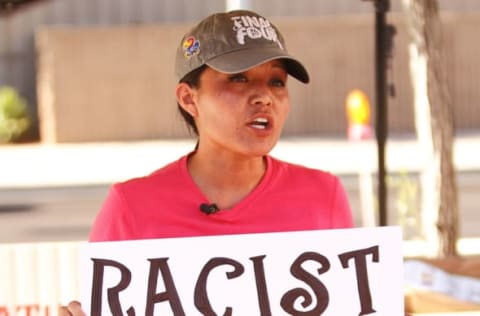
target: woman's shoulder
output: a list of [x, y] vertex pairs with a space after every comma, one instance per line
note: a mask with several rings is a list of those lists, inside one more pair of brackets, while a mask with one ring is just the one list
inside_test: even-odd
[[281, 160], [273, 157], [269, 157], [272, 168], [273, 173], [275, 173], [295, 178], [311, 178], [334, 179], [338, 178], [335, 175], [328, 171], [298, 164]]

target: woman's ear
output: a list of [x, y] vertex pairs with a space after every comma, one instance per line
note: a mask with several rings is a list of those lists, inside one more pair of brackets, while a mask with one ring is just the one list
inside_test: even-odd
[[198, 117], [198, 112], [196, 98], [196, 90], [191, 87], [186, 83], [178, 83], [176, 89], [176, 96], [178, 104], [187, 112], [193, 117]]

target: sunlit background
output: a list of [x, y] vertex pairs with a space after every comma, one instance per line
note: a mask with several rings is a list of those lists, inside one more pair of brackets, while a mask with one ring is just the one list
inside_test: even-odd
[[[285, 160], [330, 171], [340, 177], [348, 193], [357, 226], [378, 226], [378, 160], [375, 133], [375, 1], [349, 0], [324, 1], [314, 0], [230, 0], [58, 0], [0, 1], [0, 315], [47, 315], [54, 312], [54, 305], [78, 297], [76, 269], [76, 246], [87, 239], [90, 227], [111, 183], [147, 174], [193, 149], [195, 142], [177, 113], [173, 91], [175, 80], [173, 69], [174, 52], [181, 35], [198, 20], [214, 12], [240, 8], [252, 9], [269, 17], [283, 31], [290, 51], [306, 64], [312, 78], [311, 84], [304, 86], [290, 80], [292, 110], [281, 140], [271, 155]], [[478, 81], [480, 77], [480, 44], [476, 39], [480, 30], [480, 1], [472, 0], [438, 0], [442, 24], [446, 72], [453, 105], [455, 136], [454, 158], [458, 190], [459, 222], [458, 252], [462, 256], [478, 256], [480, 252], [480, 216], [478, 211], [480, 187], [480, 114]], [[420, 176], [426, 161], [416, 135], [405, 11], [401, 0], [392, 0], [387, 16], [390, 24], [395, 27], [387, 70], [388, 80], [388, 138], [386, 150], [388, 224], [402, 226], [405, 243], [403, 251], [406, 258], [432, 255], [432, 249], [424, 240], [420, 212], [422, 194]], [[464, 310], [480, 309], [480, 302], [475, 303]]]

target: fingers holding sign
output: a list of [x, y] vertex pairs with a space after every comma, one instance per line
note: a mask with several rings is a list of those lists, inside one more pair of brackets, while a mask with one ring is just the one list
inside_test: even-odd
[[60, 316], [86, 316], [86, 315], [81, 308], [81, 304], [77, 301], [71, 301], [67, 306], [63, 306], [59, 307], [58, 314]]

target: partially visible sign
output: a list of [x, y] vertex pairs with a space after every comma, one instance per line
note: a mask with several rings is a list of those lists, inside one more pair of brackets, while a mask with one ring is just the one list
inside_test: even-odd
[[404, 262], [404, 275], [405, 285], [414, 288], [418, 288], [425, 291], [441, 293], [464, 302], [471, 302], [476, 304], [480, 304], [480, 279], [472, 277], [449, 273], [426, 262], [410, 259]]
[[79, 298], [78, 265], [78, 242], [33, 242], [31, 243], [8, 243], [0, 244], [0, 316], [56, 316], [60, 304], [64, 304], [73, 298]]
[[81, 246], [80, 262], [82, 306], [91, 316], [104, 315], [247, 315], [251, 316], [286, 315], [365, 315], [370, 314], [392, 316], [403, 315], [403, 296], [402, 243], [401, 230], [397, 227], [380, 227], [330, 230], [164, 239], [93, 243], [86, 243]]

